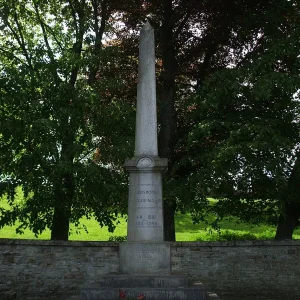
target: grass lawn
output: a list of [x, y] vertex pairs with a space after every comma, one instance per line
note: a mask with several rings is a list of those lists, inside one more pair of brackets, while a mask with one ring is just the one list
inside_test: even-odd
[[[274, 237], [275, 231], [275, 227], [271, 227], [266, 225], [256, 226], [254, 227], [248, 224], [237, 224], [234, 222], [222, 221], [221, 226], [221, 233], [220, 235], [215, 231], [210, 232], [209, 228], [205, 229], [205, 224], [198, 224], [194, 225], [189, 214], [182, 215], [181, 213], [176, 216], [176, 241], [192, 241], [201, 240], [206, 241], [240, 239], [247, 239], [255, 237], [258, 239], [269, 239]], [[114, 232], [110, 233], [106, 227], [101, 228], [97, 222], [93, 219], [87, 220], [83, 218], [82, 223], [87, 227], [88, 233], [83, 230], [76, 230], [76, 227], [72, 225], [71, 230], [70, 240], [91, 241], [107, 241], [111, 236], [126, 236], [126, 228], [127, 224], [125, 218], [120, 217], [116, 228]], [[0, 230], [0, 238], [36, 239], [33, 233], [28, 229], [22, 235], [16, 234], [15, 230], [17, 226], [6, 226]], [[46, 230], [43, 234], [38, 237], [38, 239], [50, 239], [50, 231]], [[293, 238], [300, 239], [300, 230], [297, 229]]]
[[[249, 224], [241, 223], [237, 224], [234, 220], [224, 220], [220, 223], [221, 227], [220, 233], [213, 230], [202, 223], [194, 225], [189, 214], [177, 214], [175, 218], [176, 222], [176, 241], [210, 241], [223, 240], [246, 239], [270, 239], [274, 238], [275, 232], [275, 227], [264, 225], [256, 226], [252, 226]], [[88, 233], [83, 229], [77, 228], [73, 225], [71, 225], [71, 231], [70, 240], [87, 241], [107, 241], [112, 237], [122, 237], [126, 236], [127, 224], [125, 218], [121, 217], [117, 220], [119, 221], [114, 232], [110, 233], [106, 227], [101, 228], [95, 219], [82, 219], [82, 223], [86, 226]], [[0, 238], [33, 239], [37, 239], [29, 229], [25, 230], [24, 234], [20, 235], [16, 233], [17, 222], [14, 226], [6, 226], [0, 229]], [[50, 239], [50, 231], [46, 230], [37, 238], [46, 240]], [[294, 233], [293, 238], [300, 239], [300, 229], [297, 229]], [[1, 199], [0, 205], [5, 208], [9, 207], [5, 200]]]

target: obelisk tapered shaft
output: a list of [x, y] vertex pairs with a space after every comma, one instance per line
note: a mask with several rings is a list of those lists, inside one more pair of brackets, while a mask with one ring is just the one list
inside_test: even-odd
[[141, 31], [140, 38], [139, 65], [136, 120], [135, 155], [132, 159], [125, 160], [125, 167], [129, 173], [128, 225], [127, 228], [127, 243], [120, 243], [120, 272], [124, 274], [170, 274], [170, 245], [164, 242], [163, 211], [162, 184], [162, 173], [167, 167], [167, 159], [158, 157], [157, 140], [156, 90], [155, 77], [155, 66], [154, 33], [149, 23], [146, 23]]
[[150, 24], [147, 22], [143, 27], [140, 34], [139, 57], [138, 82], [137, 93], [136, 131], [135, 144], [135, 156], [147, 155], [156, 156], [158, 155], [157, 142], [157, 124], [156, 101], [155, 63], [155, 51], [154, 32]]
[[155, 54], [154, 31], [148, 22], [143, 27], [140, 34], [138, 83], [137, 95], [136, 130], [135, 143], [135, 157], [125, 162], [125, 166], [130, 174], [129, 185], [128, 227], [128, 241], [163, 241], [163, 216], [162, 193], [162, 173], [166, 168], [167, 164], [167, 160], [158, 157], [157, 140], [157, 124], [156, 101], [155, 62]]

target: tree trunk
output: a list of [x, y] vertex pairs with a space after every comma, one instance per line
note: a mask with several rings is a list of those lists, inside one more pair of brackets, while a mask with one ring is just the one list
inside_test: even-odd
[[61, 180], [57, 182], [55, 189], [55, 201], [53, 217], [51, 232], [51, 240], [68, 240], [69, 234], [69, 222], [71, 214], [71, 208], [74, 195], [74, 183], [72, 174], [64, 174], [61, 178]]
[[278, 223], [275, 238], [277, 240], [292, 239], [293, 232], [297, 225], [297, 223], [298, 219], [291, 215], [285, 215], [287, 216], [280, 215]]
[[54, 182], [54, 210], [51, 231], [51, 240], [68, 240], [69, 234], [69, 222], [71, 215], [71, 209], [74, 197], [75, 191], [75, 185], [73, 172], [74, 148], [75, 131], [71, 129], [73, 128], [72, 121], [69, 122], [69, 117], [71, 121], [71, 117], [68, 116], [62, 120], [62, 127], [64, 131], [61, 150], [61, 156], [57, 166], [56, 178]]
[[[174, 92], [175, 86], [175, 63], [173, 39], [173, 34], [172, 15], [173, 11], [172, 6], [172, 0], [164, 0], [163, 5], [164, 8], [161, 32], [162, 60], [162, 72], [161, 76], [162, 82], [162, 95], [160, 105], [160, 130], [158, 140], [159, 156], [163, 158], [168, 158], [169, 164], [169, 170], [171, 170], [173, 155], [174, 144], [175, 122]], [[176, 204], [173, 203], [174, 199], [166, 199], [164, 205], [164, 232], [165, 240], [170, 241], [175, 241], [175, 227], [174, 216], [176, 208]]]
[[51, 240], [63, 240], [67, 241], [69, 236], [69, 227], [70, 207], [68, 206], [64, 207], [63, 205], [64, 203], [64, 199], [60, 199], [58, 198], [56, 199], [55, 200], [55, 205], [53, 218], [51, 232]]
[[174, 202], [168, 201], [164, 201], [164, 237], [165, 241], [175, 241], [175, 221], [176, 203]]
[[60, 121], [60, 128], [62, 132], [61, 147], [61, 156], [57, 168], [58, 171], [57, 176], [57, 180], [54, 185], [55, 192], [54, 201], [54, 210], [51, 231], [51, 240], [68, 240], [69, 234], [69, 223], [71, 215], [71, 209], [73, 202], [75, 190], [75, 187], [73, 171], [74, 149], [75, 133], [77, 125], [74, 123], [76, 118], [73, 118], [73, 109], [70, 103], [75, 95], [75, 85], [77, 80], [79, 69], [79, 62], [83, 45], [83, 38], [85, 30], [84, 27], [84, 11], [77, 11], [79, 18], [78, 22], [75, 16], [73, 21], [79, 25], [79, 29], [76, 35], [76, 40], [73, 46], [73, 51], [78, 60], [74, 65], [71, 71], [69, 83], [69, 91], [66, 86], [65, 89], [62, 100], [62, 107], [66, 113], [62, 117]]
[[300, 215], [300, 203], [291, 202], [287, 202], [286, 204], [285, 202], [285, 208], [284, 212], [280, 215], [278, 222], [277, 227], [275, 238], [276, 240], [291, 239], [292, 239], [292, 236], [295, 229], [299, 224], [298, 219], [299, 221]]
[[288, 239], [292, 239], [292, 235], [295, 228], [299, 225], [298, 221], [300, 217], [300, 204], [299, 200], [300, 188], [300, 153], [298, 152], [295, 162], [288, 181], [287, 187], [284, 193], [284, 209], [280, 216], [278, 221], [276, 234], [275, 237], [276, 240]]

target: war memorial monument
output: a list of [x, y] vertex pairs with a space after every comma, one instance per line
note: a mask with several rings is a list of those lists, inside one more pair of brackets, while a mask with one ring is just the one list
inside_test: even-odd
[[170, 243], [164, 241], [162, 174], [167, 169], [167, 159], [158, 157], [157, 130], [156, 86], [155, 71], [155, 55], [154, 32], [148, 21], [143, 27], [140, 34], [138, 79], [136, 119], [135, 146], [134, 158], [126, 160], [125, 167], [129, 174], [128, 226], [127, 231], [127, 241], [120, 244], [119, 253], [120, 269], [118, 274], [111, 274], [95, 279], [95, 283], [88, 285], [81, 290], [81, 300], [114, 300], [118, 299], [177, 300], [199, 300], [206, 299], [205, 291], [202, 286], [188, 286], [188, 277], [184, 273], [175, 275], [171, 274], [171, 266]]

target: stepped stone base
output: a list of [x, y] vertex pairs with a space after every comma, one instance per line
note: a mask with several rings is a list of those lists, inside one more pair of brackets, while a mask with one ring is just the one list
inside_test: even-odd
[[186, 275], [164, 275], [160, 276], [140, 275], [113, 274], [112, 274], [109, 274], [104, 277], [99, 278], [99, 280], [95, 283], [88, 286], [92, 288], [95, 284], [99, 287], [108, 287], [106, 288], [113, 287], [123, 288], [125, 287], [129, 288], [138, 287], [157, 288], [164, 287], [184, 287], [188, 286], [188, 279]]
[[90, 284], [81, 290], [81, 300], [115, 300], [120, 299], [120, 292], [125, 294], [127, 299], [131, 297], [137, 299], [137, 296], [144, 295], [146, 300], [207, 300], [204, 288], [200, 285], [196, 286], [188, 287], [188, 278], [184, 275], [168, 275], [162, 276], [148, 275], [128, 275], [124, 274], [120, 275], [116, 274], [117, 275], [108, 275], [99, 279], [97, 283]]
[[[138, 296], [141, 295], [145, 296], [145, 299], [150, 300], [205, 300], [205, 294], [204, 290], [200, 290], [197, 288], [151, 288], [153, 289], [145, 288], [124, 288], [120, 291], [126, 295], [126, 298], [131, 298], [137, 299]], [[90, 289], [83, 294], [81, 294], [81, 300], [113, 300], [122, 299], [119, 297], [120, 289], [99, 289]]]

